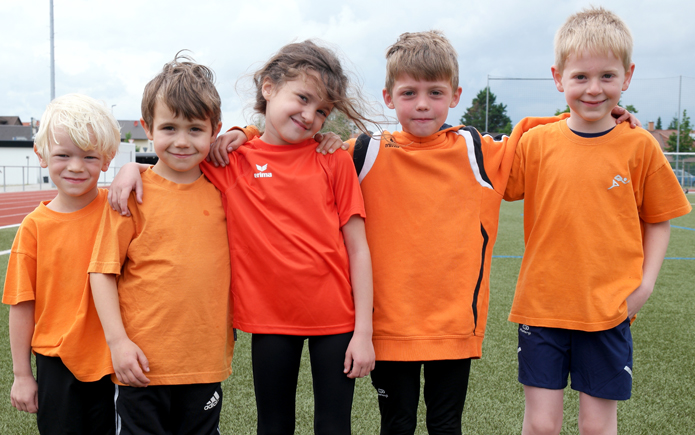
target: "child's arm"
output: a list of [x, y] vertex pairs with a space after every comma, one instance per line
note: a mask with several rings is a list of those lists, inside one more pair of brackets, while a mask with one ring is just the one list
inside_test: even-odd
[[650, 296], [654, 288], [656, 280], [665, 256], [669, 241], [670, 235], [670, 221], [655, 223], [644, 223], [644, 251], [643, 278], [640, 286], [627, 297], [628, 312], [629, 319], [637, 314]]
[[136, 201], [142, 204], [143, 190], [141, 173], [146, 171], [150, 165], [131, 162], [124, 165], [119, 171], [110, 185], [108, 195], [108, 201], [112, 209], [125, 216], [131, 215], [127, 205], [128, 199], [132, 191], [136, 191]]
[[344, 372], [350, 378], [364, 377], [375, 368], [375, 354], [372, 341], [373, 282], [370, 252], [367, 243], [364, 221], [362, 217], [353, 215], [342, 228], [344, 238], [349, 258], [351, 279], [355, 309], [355, 326], [354, 333], [347, 350], [344, 365]]
[[[207, 159], [217, 167], [220, 166], [224, 167], [229, 164], [229, 160], [228, 153], [232, 152], [249, 140], [260, 135], [259, 131], [253, 126], [248, 126], [244, 128], [235, 127], [220, 135], [211, 146]], [[332, 132], [318, 133], [314, 136], [314, 140], [320, 144], [317, 147], [316, 151], [325, 154], [335, 152], [338, 148], [348, 149], [348, 145], [342, 141], [338, 135]]]
[[147, 386], [150, 381], [142, 371], [149, 372], [149, 366], [148, 361], [141, 349], [128, 338], [123, 325], [120, 309], [116, 279], [115, 275], [95, 273], [90, 273], [90, 282], [94, 301], [104, 332], [106, 340], [111, 352], [113, 367], [118, 380], [122, 383], [130, 386], [141, 387]]
[[31, 363], [31, 342], [35, 326], [34, 312], [36, 303], [32, 300], [19, 303], [10, 307], [9, 318], [9, 335], [13, 366], [14, 380], [11, 390], [11, 405], [21, 411], [36, 413], [38, 409], [38, 386], [32, 372]]

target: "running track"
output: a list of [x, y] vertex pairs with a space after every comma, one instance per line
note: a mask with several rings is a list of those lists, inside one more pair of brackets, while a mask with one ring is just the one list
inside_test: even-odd
[[51, 200], [58, 194], [56, 189], [48, 190], [17, 192], [0, 193], [0, 227], [4, 226], [17, 224], [21, 223], [24, 217], [38, 206], [41, 201]]

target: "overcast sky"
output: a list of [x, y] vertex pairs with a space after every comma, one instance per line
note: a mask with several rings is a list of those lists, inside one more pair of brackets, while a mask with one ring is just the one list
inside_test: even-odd
[[[458, 51], [463, 92], [460, 105], [450, 111], [448, 122], [456, 125], [476, 93], [486, 85], [487, 77], [550, 78], [554, 34], [570, 14], [592, 4], [604, 6], [621, 16], [633, 32], [635, 47], [633, 57], [636, 68], [632, 87], [624, 94], [623, 103], [636, 105], [643, 124], [660, 116], [666, 125], [678, 110], [679, 76], [683, 76], [682, 107], [695, 114], [695, 2], [676, 0], [595, 1], [525, 0], [443, 0], [357, 1], [331, 2], [324, 0], [230, 0], [160, 1], [138, 0], [101, 1], [54, 0], [56, 84], [56, 96], [78, 91], [104, 101], [119, 119], [139, 119], [142, 88], [179, 49], [189, 49], [196, 60], [214, 69], [222, 102], [224, 129], [251, 121], [247, 76], [284, 44], [316, 37], [340, 51], [348, 69], [356, 73], [366, 94], [380, 103], [385, 71], [384, 51], [401, 33], [436, 29], [443, 30]], [[50, 37], [49, 0], [0, 0], [0, 116], [19, 115], [24, 122], [40, 117], [50, 98]], [[563, 97], [550, 81], [518, 81], [494, 80], [489, 83], [500, 101], [508, 105], [508, 112], [514, 122], [527, 115], [545, 115], [565, 106]]]

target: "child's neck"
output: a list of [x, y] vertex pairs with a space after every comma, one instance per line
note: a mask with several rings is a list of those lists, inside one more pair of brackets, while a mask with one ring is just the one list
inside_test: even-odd
[[49, 209], [59, 213], [70, 213], [78, 211], [87, 206], [98, 196], [98, 188], [95, 186], [94, 188], [79, 196], [71, 196], [59, 190], [57, 195], [47, 206]]
[[608, 116], [596, 121], [588, 121], [575, 114], [571, 114], [569, 118], [567, 118], [567, 126], [575, 132], [591, 134], [604, 132], [613, 128], [616, 126], [615, 120], [609, 112]]
[[168, 166], [160, 159], [151, 169], [158, 175], [167, 180], [177, 184], [189, 184], [195, 182], [203, 174], [198, 165], [197, 165], [189, 170], [183, 172], [177, 171]]

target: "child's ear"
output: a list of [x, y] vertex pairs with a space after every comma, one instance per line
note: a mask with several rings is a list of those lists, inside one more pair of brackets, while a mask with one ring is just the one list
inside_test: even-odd
[[117, 152], [113, 152], [109, 157], [105, 159], [102, 165], [101, 170], [102, 172], [106, 172], [108, 169], [113, 159], [116, 156]]
[[627, 71], [626, 70], [624, 82], [622, 87], [622, 91], [626, 91], [630, 85], [631, 79], [633, 75], [635, 67], [635, 63], [632, 63]]
[[43, 168], [47, 168], [48, 164], [48, 162], [44, 160], [42, 156], [38, 151], [36, 147], [36, 145], [34, 145], [33, 149], [38, 158], [40, 165]]
[[388, 108], [393, 109], [395, 108], [392, 98], [390, 94], [386, 88], [385, 87], [382, 91], [383, 98], [385, 103]]
[[214, 141], [217, 137], [220, 131], [221, 131], [222, 123], [221, 121], [220, 121], [214, 130], [212, 136], [212, 140]]
[[562, 74], [557, 68], [554, 64], [552, 67], [551, 65], [551, 71], [556, 87], [557, 88], [559, 92], [564, 92], [564, 88], [562, 84]]
[[454, 92], [452, 96], [452, 100], [449, 107], [451, 108], [455, 108], [458, 104], [459, 103], [462, 92], [462, 87], [459, 86]]
[[262, 90], [262, 94], [265, 100], [268, 101], [272, 95], [275, 86], [274, 85], [272, 81], [267, 77], [265, 77], [261, 89]]
[[149, 140], [153, 140], [153, 136], [151, 132], [150, 126], [148, 125], [147, 124], [143, 118], [140, 118], [140, 122], [144, 129], [147, 137]]

